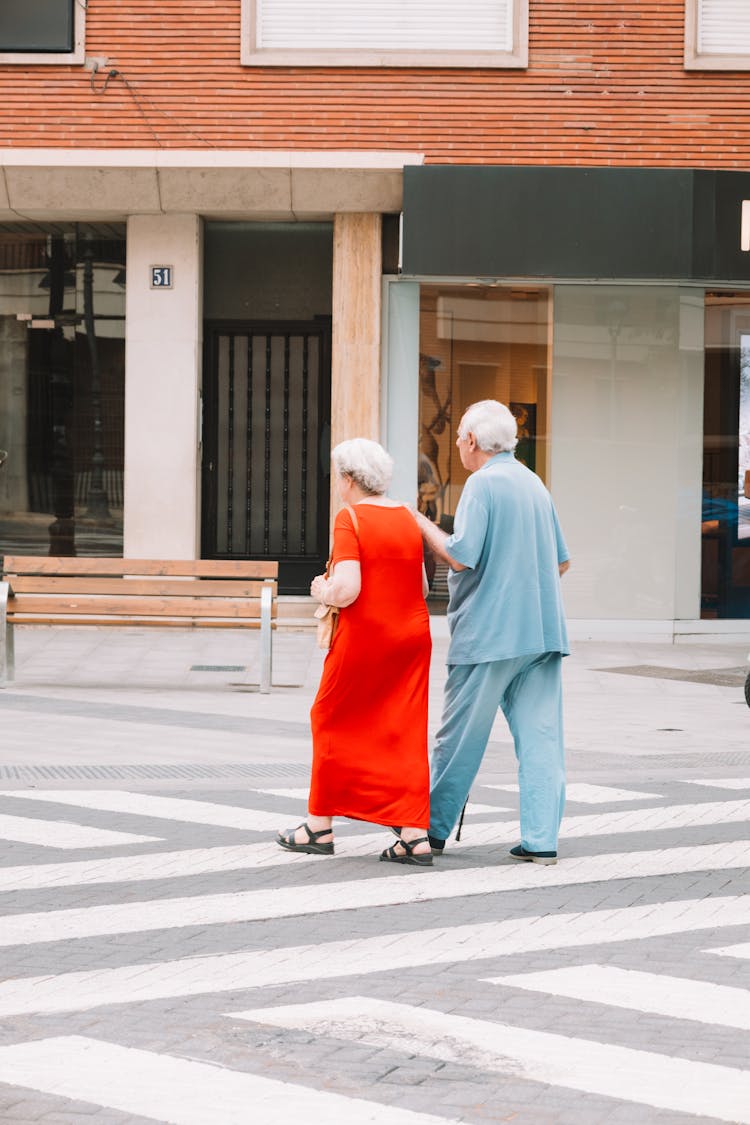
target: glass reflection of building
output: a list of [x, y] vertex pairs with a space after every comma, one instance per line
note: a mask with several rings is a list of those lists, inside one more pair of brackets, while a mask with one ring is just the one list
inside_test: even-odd
[[0, 553], [122, 555], [125, 313], [125, 225], [28, 224], [28, 229], [0, 231], [0, 446], [8, 455], [0, 479]]

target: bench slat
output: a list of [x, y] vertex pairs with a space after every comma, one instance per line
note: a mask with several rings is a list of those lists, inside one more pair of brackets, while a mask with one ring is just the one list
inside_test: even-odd
[[260, 600], [219, 598], [203, 600], [199, 598], [163, 596], [154, 597], [105, 595], [99, 596], [48, 596], [44, 594], [22, 594], [17, 597], [10, 597], [8, 603], [8, 618], [13, 621], [18, 613], [33, 614], [37, 613], [76, 616], [93, 614], [119, 616], [174, 616], [232, 618], [256, 618], [260, 616]]
[[[48, 625], [52, 626], [83, 625], [113, 627], [153, 627], [235, 628], [261, 628], [260, 617], [252, 618], [217, 619], [182, 616], [178, 618], [152, 617], [96, 617], [92, 616], [78, 617], [47, 615], [38, 616], [21, 613], [12, 622], [16, 625]], [[270, 623], [273, 630], [277, 625], [275, 620]]]
[[[15, 595], [26, 593], [121, 595], [125, 596], [146, 595], [162, 595], [195, 596], [211, 598], [216, 596], [259, 598], [265, 583], [259, 581], [253, 582], [245, 579], [227, 580], [192, 580], [186, 577], [160, 578], [129, 577], [125, 578], [65, 577], [12, 575], [8, 577]], [[272, 591], [276, 594], [276, 582]]]
[[142, 575], [261, 579], [278, 577], [278, 561], [228, 560], [146, 560], [86, 557], [15, 556], [5, 555], [3, 563], [3, 571], [5, 575], [107, 576], [130, 575]]

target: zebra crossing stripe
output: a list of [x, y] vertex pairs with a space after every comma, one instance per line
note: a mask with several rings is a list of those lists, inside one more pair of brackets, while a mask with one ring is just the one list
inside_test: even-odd
[[594, 964], [585, 964], [545, 971], [516, 974], [485, 978], [488, 983], [512, 987], [632, 1010], [746, 1030], [750, 1030], [750, 991], [708, 982]]
[[[211, 825], [250, 831], [277, 831], [287, 819], [293, 824], [300, 813], [272, 812], [210, 803], [197, 800], [165, 797], [127, 791], [13, 790], [0, 792], [0, 796], [70, 805], [96, 810]], [[561, 839], [609, 834], [649, 832], [724, 823], [750, 821], [750, 799], [741, 800], [658, 806], [568, 817], [562, 821]], [[464, 846], [517, 840], [520, 831], [518, 821], [502, 821], [471, 826], [470, 835]], [[493, 808], [496, 813], [505, 810]]]
[[[649, 793], [633, 790], [625, 790], [607, 786], [584, 783], [577, 783], [571, 782], [566, 785], [566, 799], [576, 803], [594, 804], [595, 805], [619, 802], [662, 799], [660, 794]], [[518, 784], [482, 784], [481, 788], [485, 788], [513, 792], [518, 792]]]
[[723, 779], [686, 779], [686, 783], [700, 786], [732, 790], [741, 790], [745, 789], [750, 790], [750, 778], [725, 778]]
[[22, 790], [0, 791], [0, 796], [23, 800], [40, 801], [101, 811], [112, 812], [250, 831], [274, 831], [284, 827], [287, 818], [294, 822], [298, 821], [299, 813], [258, 810], [188, 799], [156, 796], [143, 793], [113, 790], [90, 790], [78, 791], [62, 790]]
[[321, 1091], [205, 1063], [77, 1036], [48, 1038], [0, 1048], [0, 1082], [66, 1098], [85, 1102], [174, 1125], [201, 1125], [220, 1120], [222, 1125], [246, 1125], [251, 1120], [268, 1125], [287, 1125], [295, 1121], [325, 1122], [329, 1125], [350, 1125], [354, 1122], [370, 1125], [447, 1125], [448, 1119], [327, 1091]]
[[314, 1029], [317, 1036], [326, 1035], [370, 1046], [416, 1054], [552, 1085], [668, 1110], [746, 1125], [750, 1122], [750, 1073], [737, 1069], [467, 1017], [359, 996], [335, 1000], [233, 1013], [231, 1017], [287, 1028]]
[[[253, 791], [260, 793], [290, 799], [297, 799], [307, 801], [309, 790], [308, 788], [260, 788]], [[507, 812], [512, 810], [494, 805], [490, 805], [480, 804], [472, 802], [466, 809], [466, 817], [487, 813]]]
[[[0, 933], [0, 947], [112, 935], [312, 915], [339, 910], [350, 910], [500, 893], [529, 888], [563, 886], [691, 872], [744, 867], [750, 863], [750, 842], [742, 841], [731, 844], [709, 845], [644, 853], [597, 856], [571, 860], [556, 867], [539, 868], [534, 865], [507, 865], [474, 869], [442, 870], [437, 866], [430, 872], [392, 874], [384, 877], [248, 891], [121, 903], [11, 915], [5, 918]], [[332, 862], [309, 856], [309, 862], [322, 866]], [[287, 855], [274, 846], [281, 863]]]
[[750, 959], [750, 943], [743, 943], [725, 947], [709, 949], [706, 952], [722, 956], [728, 956], [743, 959]]
[[317, 944], [147, 962], [115, 968], [11, 979], [0, 983], [0, 1018], [28, 1013], [74, 1011], [100, 1006], [348, 977], [384, 972], [391, 974], [402, 968], [492, 959], [507, 955], [633, 941], [666, 935], [750, 924], [750, 896], [740, 896], [649, 903], [633, 907], [567, 914], [518, 917], [504, 921], [379, 935], [373, 938], [351, 939]]
[[93, 848], [122, 846], [143, 843], [152, 843], [161, 842], [159, 837], [139, 835], [84, 826], [64, 821], [53, 821], [27, 818], [10, 815], [0, 815], [0, 839], [51, 848], [67, 850]]

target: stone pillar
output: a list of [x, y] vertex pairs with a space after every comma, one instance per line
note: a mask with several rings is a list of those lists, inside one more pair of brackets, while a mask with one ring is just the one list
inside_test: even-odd
[[[129, 217], [127, 239], [125, 441], [124, 502], [124, 557], [189, 559], [198, 557], [200, 518], [199, 406], [202, 335], [202, 224], [197, 215], [153, 215]], [[172, 266], [172, 289], [150, 288], [151, 266]]]
[[334, 221], [333, 276], [331, 431], [332, 447], [342, 440], [359, 436], [380, 440], [380, 419], [381, 259], [381, 215], [376, 213], [336, 214]]

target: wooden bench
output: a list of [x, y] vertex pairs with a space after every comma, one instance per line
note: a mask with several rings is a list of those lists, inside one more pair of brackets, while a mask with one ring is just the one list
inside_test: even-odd
[[104, 558], [4, 556], [0, 586], [0, 686], [14, 679], [14, 629], [16, 625], [105, 625], [177, 627], [239, 627], [260, 629], [260, 692], [269, 693], [271, 685], [272, 655], [272, 633], [277, 612], [278, 562], [192, 560], [181, 561]]

